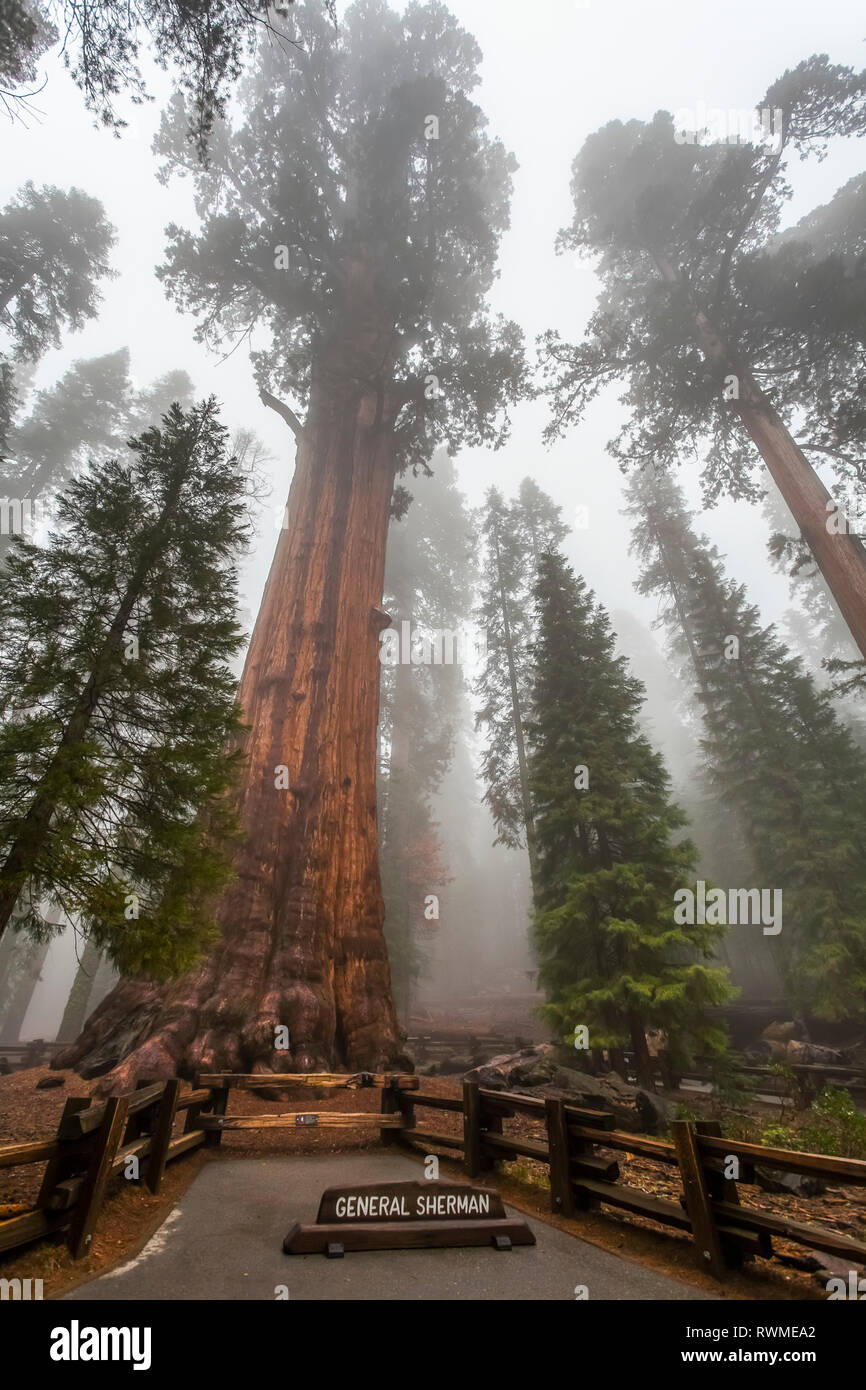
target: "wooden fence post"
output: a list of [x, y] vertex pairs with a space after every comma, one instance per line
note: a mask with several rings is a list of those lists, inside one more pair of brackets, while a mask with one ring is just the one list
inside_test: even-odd
[[[86, 1157], [89, 1147], [85, 1139], [71, 1143], [59, 1143], [57, 1154], [49, 1160], [45, 1168], [36, 1204], [39, 1209], [48, 1209], [51, 1204], [51, 1199], [59, 1182], [64, 1181], [80, 1172]], [[75, 1097], [66, 1099], [58, 1131], [59, 1134], [63, 1119], [90, 1107], [91, 1101], [89, 1097]]]
[[[227, 1085], [212, 1091], [213, 1103], [208, 1110], [211, 1115], [225, 1118], [230, 1091]], [[206, 1130], [205, 1147], [220, 1147], [223, 1132], [221, 1127]]]
[[[380, 1111], [381, 1115], [393, 1115], [401, 1112], [398, 1096], [398, 1090], [396, 1080], [392, 1080], [382, 1086]], [[399, 1131], [389, 1127], [380, 1129], [380, 1141], [385, 1146], [393, 1146], [399, 1142]]]
[[73, 1259], [78, 1259], [87, 1253], [102, 1204], [115, 1157], [127, 1123], [129, 1096], [108, 1098], [103, 1120], [96, 1134], [91, 1160], [70, 1225], [68, 1239]]
[[670, 1124], [682, 1181], [687, 1212], [691, 1223], [693, 1238], [701, 1255], [702, 1262], [720, 1282], [726, 1274], [720, 1239], [711, 1205], [711, 1199], [692, 1121], [676, 1120]]
[[463, 1081], [464, 1168], [469, 1177], [478, 1177], [482, 1168], [479, 1084], [477, 1081]]
[[[198, 1102], [187, 1107], [183, 1133], [187, 1134], [200, 1127], [198, 1123], [199, 1116], [203, 1110], [212, 1111], [216, 1101], [217, 1091], [212, 1088], [210, 1099], [205, 1101]], [[200, 1089], [198, 1085], [198, 1075], [193, 1080], [193, 1089]], [[228, 1087], [224, 1088], [227, 1096]]]
[[[734, 1206], [740, 1206], [739, 1193], [736, 1182], [721, 1173], [705, 1169], [706, 1182], [711, 1201], [720, 1200]], [[721, 1246], [726, 1266], [733, 1268], [739, 1268], [748, 1256], [739, 1242], [722, 1237]], [[696, 1135], [706, 1135], [712, 1137], [721, 1137], [721, 1123], [717, 1120], [697, 1120], [694, 1126]]]
[[166, 1082], [160, 1107], [153, 1131], [146, 1175], [146, 1182], [149, 1190], [154, 1196], [158, 1193], [165, 1167], [175, 1118], [181, 1083], [179, 1079], [173, 1078]]
[[550, 1202], [552, 1211], [569, 1218], [574, 1216], [575, 1204], [571, 1176], [569, 1138], [564, 1103], [561, 1098], [546, 1097], [545, 1102], [546, 1122], [548, 1142], [550, 1178]]

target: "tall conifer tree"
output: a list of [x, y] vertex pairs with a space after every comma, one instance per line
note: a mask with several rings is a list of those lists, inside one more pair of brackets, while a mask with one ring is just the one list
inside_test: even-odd
[[671, 799], [669, 779], [663, 761], [638, 729], [644, 689], [615, 651], [615, 640], [605, 611], [557, 553], [541, 556], [536, 591], [537, 615], [529, 763], [538, 848], [536, 935], [541, 981], [548, 994], [547, 1016], [563, 1030], [587, 1026], [591, 1047], [610, 1049], [615, 1057], [630, 1043], [641, 1081], [652, 1082], [646, 1030], [664, 1029], [672, 1055], [713, 1054], [725, 1050], [724, 1033], [707, 1019], [706, 1009], [730, 996], [724, 972], [708, 963], [723, 928], [708, 925], [678, 926], [674, 923], [675, 891], [694, 883], [695, 847], [678, 835], [686, 819]]
[[630, 514], [635, 517], [634, 549], [642, 565], [640, 592], [659, 595], [674, 651], [688, 666], [688, 677], [701, 708], [704, 727], [703, 750], [713, 787], [740, 819], [763, 887], [783, 890], [783, 924], [778, 939], [780, 963], [791, 1000], [828, 1018], [863, 1017], [866, 1007], [866, 760], [834, 710], [828, 693], [818, 690], [800, 659], [792, 655], [772, 626], [763, 626], [757, 608], [748, 603], [744, 587], [727, 578], [717, 549], [695, 531], [680, 489], [665, 471], [645, 469], [630, 482]]

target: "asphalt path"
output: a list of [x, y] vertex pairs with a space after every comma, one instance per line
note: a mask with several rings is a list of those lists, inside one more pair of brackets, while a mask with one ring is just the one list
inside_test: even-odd
[[330, 1186], [420, 1178], [424, 1170], [407, 1156], [385, 1151], [357, 1154], [219, 1160], [205, 1165], [175, 1208], [136, 1258], [67, 1294], [65, 1301], [156, 1300], [362, 1300], [401, 1301], [574, 1300], [583, 1287], [589, 1300], [703, 1300], [712, 1296], [589, 1244], [509, 1207], [507, 1213], [527, 1220], [538, 1243], [500, 1252], [491, 1247], [349, 1253], [336, 1260], [317, 1255], [288, 1256], [282, 1252], [282, 1241], [293, 1222], [313, 1223], [322, 1191]]

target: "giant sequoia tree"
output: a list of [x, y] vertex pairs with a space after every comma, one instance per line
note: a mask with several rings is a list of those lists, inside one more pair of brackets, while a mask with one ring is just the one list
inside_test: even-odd
[[[234, 129], [216, 127], [204, 170], [189, 145], [179, 102], [168, 116], [159, 143], [171, 171], [194, 177], [202, 225], [193, 232], [174, 228], [162, 278], [178, 304], [196, 314], [205, 340], [258, 333], [254, 365], [264, 401], [280, 411], [299, 441], [287, 512], [241, 680], [240, 699], [250, 731], [238, 812], [247, 838], [221, 912], [223, 946], [164, 995], [145, 981], [122, 984], [93, 1016], [75, 1057], [106, 1062], [134, 1049], [105, 1085], [124, 1086], [134, 1074], [164, 1075], [193, 1068], [298, 1070], [375, 1065], [398, 1054], [378, 870], [375, 777], [380, 632], [390, 619], [381, 610], [386, 537], [396, 473], [427, 461], [437, 442], [497, 443], [505, 436], [507, 403], [522, 392], [525, 372], [518, 329], [485, 313], [501, 233], [507, 224], [512, 159], [487, 133], [484, 115], [468, 96], [478, 82], [479, 49], [440, 3], [410, 5], [401, 17], [378, 0], [364, 0], [350, 9], [337, 35], [317, 3], [294, 7], [284, 32], [302, 44], [290, 57], [266, 44], [239, 96], [245, 116]], [[288, 1025], [292, 1055], [274, 1052], [275, 1026]]]
[[866, 551], [857, 536], [827, 527], [829, 494], [807, 455], [848, 440], [844, 423], [863, 410], [863, 311], [866, 271], [856, 228], [861, 203], [850, 189], [827, 217], [805, 222], [791, 238], [775, 238], [786, 202], [792, 195], [786, 167], [792, 155], [821, 158], [830, 138], [860, 135], [866, 130], [866, 75], [833, 65], [823, 56], [809, 59], [773, 83], [759, 105], [782, 116], [775, 142], [707, 144], [700, 133], [677, 131], [669, 113], [659, 112], [650, 123], [614, 121], [588, 138], [573, 166], [575, 218], [560, 240], [567, 247], [599, 256], [604, 288], [584, 343], [569, 347], [552, 332], [546, 339], [546, 362], [554, 408], [550, 436], [565, 428], [609, 381], [626, 380], [631, 415], [611, 449], [620, 460], [673, 464], [689, 454], [704, 455], [706, 495], [755, 496], [755, 448], [764, 459], [862, 652], [866, 655]]

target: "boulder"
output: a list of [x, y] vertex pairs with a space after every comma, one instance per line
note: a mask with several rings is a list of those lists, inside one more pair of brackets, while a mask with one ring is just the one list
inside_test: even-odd
[[520, 1053], [500, 1055], [466, 1073], [466, 1079], [475, 1080], [485, 1089], [544, 1095], [559, 1095], [576, 1105], [612, 1114], [616, 1126], [629, 1132], [654, 1134], [664, 1132], [675, 1115], [675, 1109], [665, 1098], [628, 1083], [613, 1072], [597, 1077], [561, 1064], [562, 1050], [552, 1045], [543, 1045]]
[[36, 1084], [35, 1089], [45, 1090], [60, 1087], [66, 1085], [66, 1078], [62, 1076], [49, 1075], [40, 1079]]
[[806, 1065], [808, 1064], [837, 1065], [842, 1063], [843, 1057], [840, 1052], [828, 1047], [791, 1040], [787, 1046], [787, 1061], [792, 1064]]
[[797, 1025], [792, 1021], [786, 1022], [773, 1022], [763, 1030], [761, 1037], [767, 1041], [787, 1043], [797, 1035]]
[[826, 1191], [826, 1183], [820, 1178], [803, 1174], [784, 1173], [755, 1166], [755, 1184], [766, 1192], [780, 1194], [789, 1194], [805, 1198], [820, 1196]]

